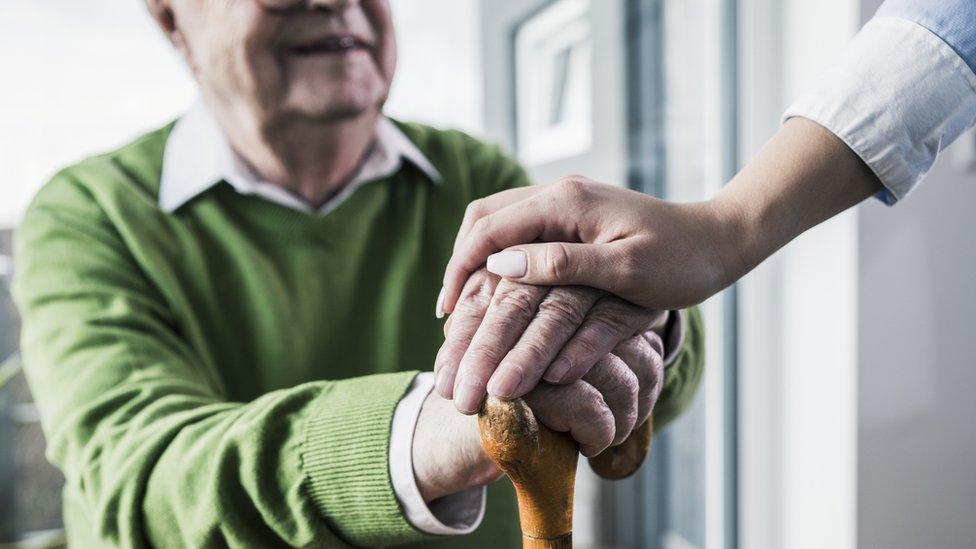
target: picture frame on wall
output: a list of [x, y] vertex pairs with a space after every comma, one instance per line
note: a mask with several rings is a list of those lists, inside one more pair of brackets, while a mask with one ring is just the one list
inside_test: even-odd
[[592, 43], [591, 0], [555, 0], [519, 24], [514, 33], [516, 146], [519, 159], [526, 166], [537, 166], [584, 154], [591, 149], [593, 140]]

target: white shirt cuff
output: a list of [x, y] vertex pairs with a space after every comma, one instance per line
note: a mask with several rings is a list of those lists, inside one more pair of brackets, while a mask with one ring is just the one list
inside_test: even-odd
[[675, 361], [679, 355], [684, 345], [685, 334], [684, 319], [686, 312], [682, 310], [676, 311], [669, 311], [668, 323], [665, 331], [664, 346], [664, 364], [665, 368], [671, 366]]
[[420, 531], [431, 534], [450, 535], [461, 535], [473, 532], [480, 524], [484, 517], [486, 502], [486, 491], [484, 487], [474, 488], [438, 499], [427, 504], [422, 497], [414, 475], [412, 456], [413, 439], [416, 425], [424, 401], [433, 388], [434, 377], [432, 372], [424, 372], [416, 376], [406, 394], [396, 407], [392, 421], [389, 459], [390, 475], [395, 495], [408, 521]]
[[838, 136], [873, 170], [887, 190], [880, 197], [891, 205], [908, 194], [926, 174], [934, 163], [938, 154], [976, 121], [976, 76], [962, 58], [944, 41], [918, 23], [895, 17], [877, 17], [866, 24], [847, 47], [842, 61], [835, 66], [810, 90], [796, 101], [784, 114], [784, 121], [797, 116], [812, 120]]

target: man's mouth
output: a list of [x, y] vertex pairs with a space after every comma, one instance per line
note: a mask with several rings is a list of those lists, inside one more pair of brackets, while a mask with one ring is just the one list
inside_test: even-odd
[[313, 40], [308, 42], [289, 47], [289, 53], [300, 56], [308, 56], [338, 54], [356, 51], [366, 51], [370, 49], [370, 44], [352, 35], [344, 35]]

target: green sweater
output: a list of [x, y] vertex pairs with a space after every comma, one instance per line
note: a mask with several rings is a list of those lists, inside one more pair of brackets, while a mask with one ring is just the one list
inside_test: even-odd
[[[114, 152], [84, 161], [59, 173], [37, 195], [17, 232], [14, 295], [23, 318], [22, 356], [48, 439], [48, 458], [65, 473], [64, 506], [67, 532], [73, 546], [344, 546], [423, 542], [425, 546], [462, 547], [515, 546], [519, 539], [513, 493], [506, 481], [490, 486], [486, 520], [474, 535], [434, 540], [408, 524], [391, 489], [388, 462], [389, 431], [395, 406], [419, 370], [429, 370], [444, 336], [431, 311], [464, 209], [470, 200], [529, 182], [515, 161], [463, 134], [404, 124], [403, 129], [443, 176], [437, 185], [408, 163], [393, 176], [365, 185], [327, 216], [307, 214], [236, 192], [223, 182], [169, 215], [157, 206], [163, 150], [171, 125]], [[659, 426], [675, 416], [690, 399], [702, 371], [700, 319], [691, 312], [683, 354], [667, 372], [665, 388], [654, 415]]]

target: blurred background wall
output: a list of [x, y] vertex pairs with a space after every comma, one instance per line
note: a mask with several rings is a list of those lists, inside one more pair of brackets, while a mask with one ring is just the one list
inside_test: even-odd
[[[894, 209], [871, 203], [861, 209], [858, 225], [860, 255], [858, 285], [860, 301], [858, 403], [858, 541], [862, 547], [976, 547], [976, 399], [976, 336], [976, 260], [974, 199], [976, 141], [972, 133], [953, 145], [940, 159], [924, 185]], [[862, 18], [867, 19], [882, 2], [878, 0], [862, 0]]]

